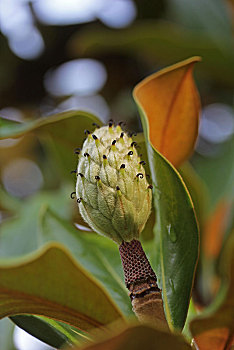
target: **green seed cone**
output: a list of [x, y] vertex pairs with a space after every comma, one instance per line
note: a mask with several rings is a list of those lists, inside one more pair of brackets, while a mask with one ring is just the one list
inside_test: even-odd
[[124, 241], [130, 241], [134, 239], [138, 239], [140, 233], [143, 229], [151, 211], [152, 191], [146, 179], [145, 172], [140, 159], [130, 137], [123, 132], [120, 126], [104, 126], [94, 131], [92, 135], [89, 134], [83, 145], [79, 158], [77, 173], [76, 195], [78, 200], [79, 209], [83, 218], [93, 230], [100, 234], [110, 238], [120, 245]]

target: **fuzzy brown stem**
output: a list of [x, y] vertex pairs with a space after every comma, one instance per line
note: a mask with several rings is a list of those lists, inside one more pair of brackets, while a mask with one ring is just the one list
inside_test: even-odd
[[157, 278], [146, 256], [141, 244], [139, 240], [133, 240], [129, 242], [124, 242], [119, 246], [119, 250], [124, 273], [126, 286], [129, 290], [129, 295], [131, 299], [133, 310], [136, 315], [141, 322], [145, 322], [163, 327], [168, 327], [164, 312], [161, 291], [158, 287], [157, 282]]

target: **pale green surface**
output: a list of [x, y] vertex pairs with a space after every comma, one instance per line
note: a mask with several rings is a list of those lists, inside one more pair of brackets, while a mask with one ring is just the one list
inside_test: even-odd
[[[84, 143], [80, 154], [77, 171], [78, 175], [77, 180], [76, 191], [77, 199], [81, 198], [79, 205], [79, 209], [82, 216], [92, 229], [98, 233], [114, 240], [117, 244], [134, 239], [138, 239], [140, 233], [143, 229], [151, 211], [152, 191], [148, 186], [144, 168], [140, 163], [141, 160], [134, 145], [131, 145], [133, 140], [124, 133], [120, 126], [114, 127], [106, 126], [95, 130], [93, 134], [98, 138], [94, 140], [90, 134]], [[113, 140], [117, 142], [112, 146]], [[104, 155], [107, 159], [102, 159]], [[123, 137], [119, 136], [123, 133]], [[120, 167], [124, 164], [124, 168]]]

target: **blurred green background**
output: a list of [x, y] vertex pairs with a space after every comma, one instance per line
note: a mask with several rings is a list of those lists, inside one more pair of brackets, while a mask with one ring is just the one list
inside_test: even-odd
[[[233, 109], [234, 65], [234, 45], [233, 38], [234, 2], [230, 0], [161, 0], [157, 1], [139, 0], [11, 0], [0, 0], [0, 117], [21, 122], [60, 112], [76, 109], [93, 113], [104, 122], [110, 119], [126, 121], [127, 130], [141, 132], [141, 126], [131, 94], [133, 87], [146, 76], [164, 67], [194, 55], [202, 57], [202, 62], [196, 65], [195, 77], [202, 101], [201, 121], [198, 140], [194, 154], [190, 161], [180, 169], [193, 197], [201, 230], [201, 255], [195, 282], [194, 299], [200, 306], [209, 305], [214, 298], [220, 285], [219, 258], [232, 229], [232, 221], [234, 166], [234, 113]], [[74, 177], [68, 175], [71, 169], [61, 170], [56, 158], [51, 157], [49, 141], [30, 133], [20, 138], [0, 140], [0, 177], [1, 185], [0, 219], [3, 226], [10, 217], [27, 217], [33, 214], [24, 207], [37, 211], [38, 193], [43, 190], [50, 194], [56, 191], [57, 198], [50, 202], [62, 216], [73, 221], [78, 211], [69, 201], [69, 191], [74, 189]], [[25, 345], [14, 345], [7, 321], [3, 319], [0, 323], [1, 350], [20, 349], [30, 349]], [[2, 241], [1, 257], [8, 254]], [[27, 248], [22, 253], [34, 248], [30, 239]], [[33, 200], [36, 207], [30, 206]], [[57, 204], [60, 197], [64, 199]]]

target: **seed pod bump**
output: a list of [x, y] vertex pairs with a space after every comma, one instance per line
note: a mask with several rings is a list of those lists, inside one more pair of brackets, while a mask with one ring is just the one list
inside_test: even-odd
[[133, 239], [138, 239], [140, 233], [143, 229], [148, 218], [151, 210], [152, 191], [147, 190], [149, 185], [146, 178], [145, 172], [142, 166], [139, 172], [139, 157], [135, 148], [136, 144], [132, 140], [127, 134], [123, 132], [120, 125], [115, 126], [111, 120], [109, 125], [95, 129], [93, 133], [88, 135], [80, 152], [81, 156], [78, 160], [77, 174], [84, 174], [77, 177], [76, 190], [77, 199], [82, 198], [78, 203], [79, 209], [83, 218], [90, 226], [96, 232], [110, 238], [120, 245], [124, 241], [130, 242]]

